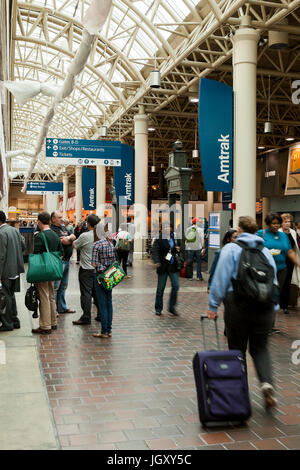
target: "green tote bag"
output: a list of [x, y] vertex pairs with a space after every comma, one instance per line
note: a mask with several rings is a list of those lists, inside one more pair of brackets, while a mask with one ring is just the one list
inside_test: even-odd
[[60, 252], [50, 252], [48, 246], [47, 240], [45, 235], [42, 231], [41, 233], [44, 239], [45, 246], [47, 251], [42, 253], [36, 254], [30, 254], [28, 261], [28, 270], [26, 278], [27, 282], [32, 283], [60, 280], [63, 276], [63, 265]]

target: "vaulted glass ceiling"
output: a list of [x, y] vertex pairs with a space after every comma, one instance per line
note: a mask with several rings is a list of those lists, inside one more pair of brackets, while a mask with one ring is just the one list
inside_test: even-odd
[[[133, 127], [133, 117], [140, 102], [145, 105], [147, 114], [166, 120], [165, 112], [175, 116], [173, 123], [168, 122], [168, 129], [184, 128], [179, 120], [182, 103], [177, 99], [188, 94], [190, 85], [196, 83], [199, 77], [209, 75], [215, 70], [224, 70], [221, 80], [226, 81], [226, 67], [232, 56], [232, 43], [225, 37], [231, 29], [237, 27], [242, 16], [250, 15], [254, 27], [260, 28], [262, 35], [288, 15], [292, 19], [295, 35], [299, 34], [299, 0], [261, 1], [257, 0], [128, 0], [114, 0], [103, 30], [96, 36], [88, 61], [82, 73], [77, 77], [75, 90], [57, 107], [55, 116], [49, 127], [48, 137], [98, 138], [101, 124], [108, 124], [112, 139], [129, 136]], [[11, 63], [11, 80], [21, 81], [28, 80], [54, 84], [61, 88], [67, 72], [82, 39], [83, 19], [91, 1], [83, 0], [13, 0]], [[53, 99], [40, 94], [22, 106], [13, 101], [12, 112], [11, 149], [33, 149], [39, 134], [41, 125]], [[155, 93], [149, 88], [149, 73], [155, 68], [160, 68], [163, 80], [161, 90]], [[35, 171], [52, 175], [54, 171], [46, 165], [43, 151]], [[19, 161], [21, 171], [25, 161], [29, 164], [30, 156], [12, 160], [12, 169], [17, 169]], [[188, 108], [185, 102], [184, 109], [187, 121], [194, 118], [195, 109]], [[261, 89], [258, 94], [266, 99], [264, 72], [261, 76]], [[269, 60], [276, 70], [276, 58]], [[296, 61], [297, 49], [290, 58]], [[282, 65], [285, 61], [278, 55], [278, 62]], [[192, 128], [188, 122], [187, 129]], [[283, 78], [286, 70], [282, 70]], [[162, 141], [162, 135], [157, 138]]]

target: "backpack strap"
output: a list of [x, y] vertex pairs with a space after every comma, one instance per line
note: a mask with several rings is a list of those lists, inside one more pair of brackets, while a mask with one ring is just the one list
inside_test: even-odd
[[261, 251], [263, 250], [263, 245], [261, 244], [256, 245], [258, 246], [253, 247], [249, 247], [249, 245], [243, 241], [239, 240], [236, 240], [235, 243], [239, 245], [242, 249], [251, 249], [253, 248], [258, 250]]

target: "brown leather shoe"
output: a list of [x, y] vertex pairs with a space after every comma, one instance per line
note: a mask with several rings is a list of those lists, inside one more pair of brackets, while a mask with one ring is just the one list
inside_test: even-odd
[[37, 329], [32, 329], [32, 333], [37, 334], [42, 334], [44, 335], [51, 334], [51, 330], [44, 330], [40, 328], [35, 328]]

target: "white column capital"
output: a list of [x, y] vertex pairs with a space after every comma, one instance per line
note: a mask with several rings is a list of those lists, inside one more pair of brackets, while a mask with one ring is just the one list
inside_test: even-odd
[[148, 116], [145, 114], [136, 114], [134, 117], [134, 122], [135, 126], [134, 127], [134, 131], [135, 135], [140, 134], [148, 135]]
[[250, 28], [243, 28], [238, 29], [233, 37], [233, 66], [244, 63], [248, 63], [257, 64], [257, 45], [259, 38], [259, 33], [256, 29]]

